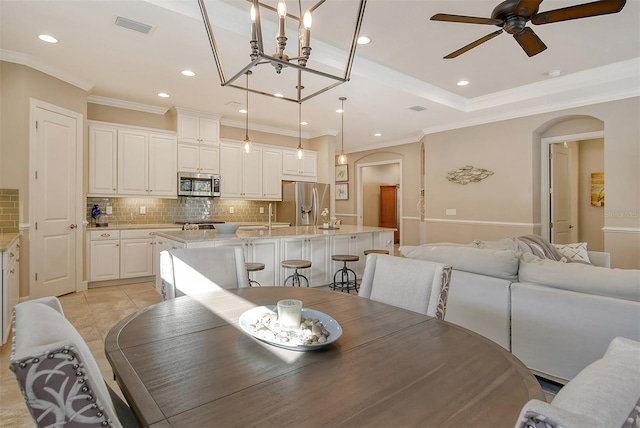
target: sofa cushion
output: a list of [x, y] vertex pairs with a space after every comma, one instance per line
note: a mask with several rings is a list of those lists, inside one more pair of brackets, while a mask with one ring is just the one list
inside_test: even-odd
[[525, 283], [533, 283], [566, 290], [622, 299], [633, 301], [640, 301], [640, 270], [630, 269], [612, 269], [579, 263], [566, 263], [545, 259], [541, 259], [531, 254], [523, 254], [520, 261], [519, 274], [519, 281]]
[[405, 257], [409, 258], [433, 261], [450, 265], [456, 270], [464, 271], [474, 273], [510, 280], [514, 280], [518, 278], [519, 257], [520, 253], [509, 250], [498, 250], [472, 247], [468, 246], [422, 245], [420, 246], [403, 246], [398, 249]]

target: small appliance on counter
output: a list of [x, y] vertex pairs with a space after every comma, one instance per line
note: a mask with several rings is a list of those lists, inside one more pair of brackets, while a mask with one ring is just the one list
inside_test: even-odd
[[107, 227], [108, 225], [108, 219], [106, 215], [102, 213], [100, 208], [98, 204], [94, 204], [94, 205], [91, 211], [91, 215], [95, 222], [96, 227]]
[[176, 221], [175, 224], [182, 225], [182, 230], [200, 230], [215, 229], [215, 224], [224, 224], [224, 221], [200, 220], [194, 220], [192, 221]]

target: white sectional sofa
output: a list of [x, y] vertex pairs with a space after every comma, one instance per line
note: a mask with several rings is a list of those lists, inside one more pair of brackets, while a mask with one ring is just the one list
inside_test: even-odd
[[447, 263], [453, 267], [445, 320], [469, 329], [492, 340], [511, 352], [520, 359], [535, 373], [552, 380], [564, 383], [578, 374], [582, 369], [602, 356], [612, 340], [619, 336], [640, 341], [640, 270], [609, 269], [609, 257], [607, 253], [588, 252], [592, 264], [568, 263], [539, 258], [531, 254], [515, 237], [495, 243], [476, 241], [470, 245], [450, 244], [434, 244], [399, 248], [404, 257]]

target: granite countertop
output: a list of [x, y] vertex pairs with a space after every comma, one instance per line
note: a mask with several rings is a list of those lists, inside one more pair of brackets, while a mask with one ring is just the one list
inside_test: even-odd
[[19, 237], [20, 234], [16, 232], [17, 233], [4, 233], [0, 234], [0, 252], [3, 252], [7, 250], [11, 245], [15, 239]]
[[240, 238], [247, 239], [299, 237], [331, 236], [373, 232], [386, 231], [393, 231], [396, 229], [388, 228], [347, 225], [342, 225], [335, 229], [323, 229], [318, 226], [298, 226], [275, 228], [271, 230], [264, 229], [256, 230], [239, 230], [234, 234], [219, 234], [214, 230], [171, 231], [159, 232], [157, 235], [185, 243], [222, 239], [236, 239]]
[[[169, 223], [153, 224], [118, 224], [114, 223], [103, 227], [98, 227], [92, 224], [86, 224], [86, 230], [118, 230], [141, 229], [182, 229], [182, 224]], [[228, 223], [233, 223], [238, 224], [242, 227], [255, 227], [264, 226], [265, 222], [225, 222]], [[272, 225], [277, 228], [290, 226], [290, 223], [273, 222]]]

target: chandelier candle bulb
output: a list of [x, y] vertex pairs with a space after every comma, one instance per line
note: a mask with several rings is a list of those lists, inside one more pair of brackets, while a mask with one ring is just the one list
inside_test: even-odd
[[278, 321], [282, 330], [287, 331], [291, 331], [296, 330], [300, 327], [302, 306], [303, 302], [295, 299], [285, 299], [277, 302]]
[[257, 38], [256, 15], [256, 10], [254, 6], [252, 4], [250, 13], [251, 23], [251, 40], [256, 42]]
[[279, 0], [278, 3], [277, 8], [279, 19], [279, 28], [277, 36], [280, 37], [285, 37], [285, 19], [287, 12], [286, 8], [286, 4], [284, 0]]
[[303, 47], [309, 47], [310, 45], [310, 33], [312, 22], [312, 18], [311, 14], [309, 10], [305, 10], [307, 11], [304, 14], [303, 20], [304, 34], [303, 43]]

